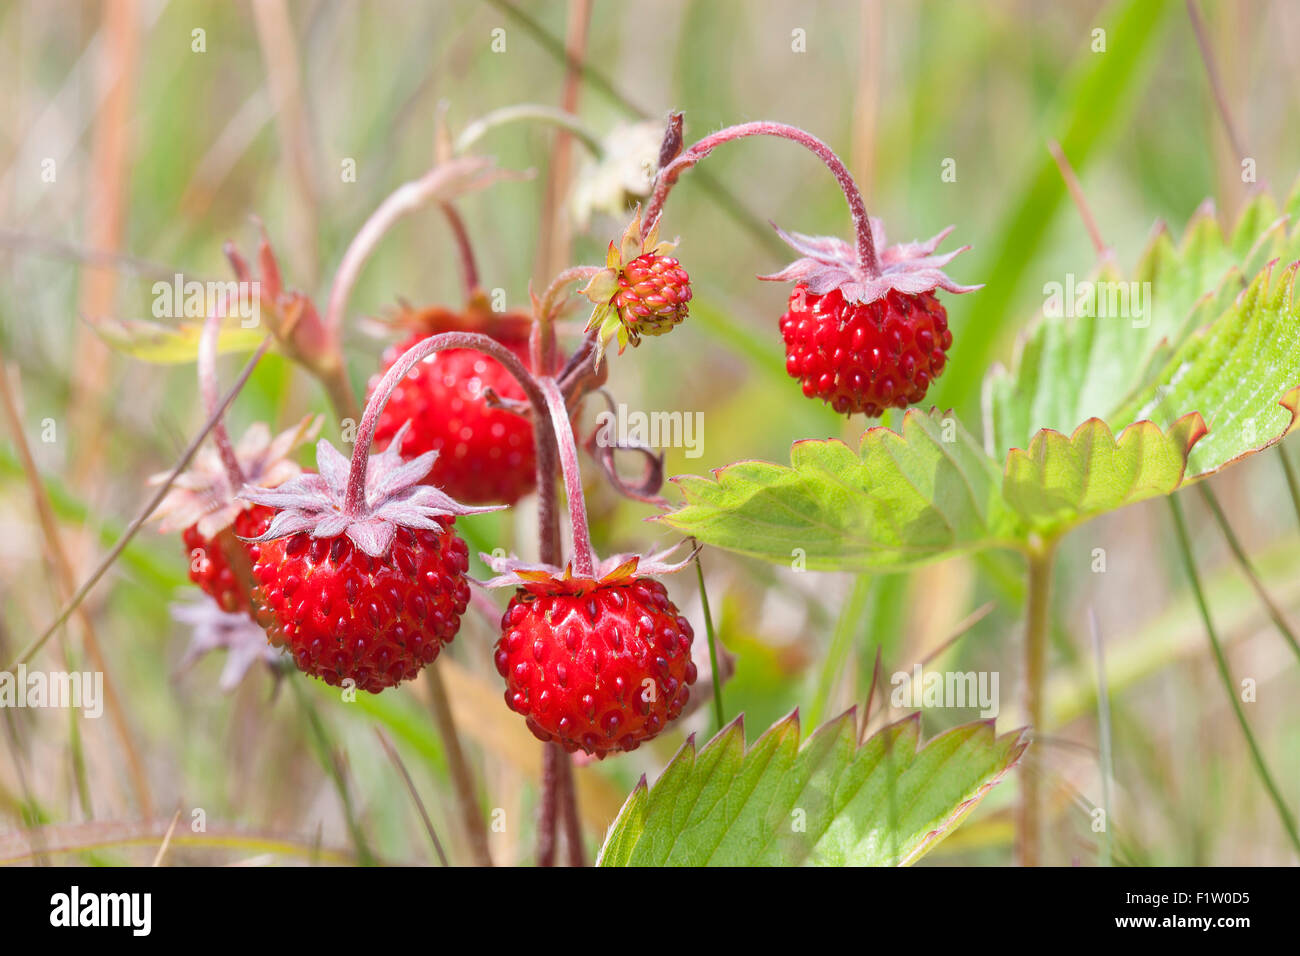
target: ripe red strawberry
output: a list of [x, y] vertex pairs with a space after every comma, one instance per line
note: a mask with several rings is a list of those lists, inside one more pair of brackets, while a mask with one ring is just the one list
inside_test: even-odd
[[[265, 532], [273, 513], [269, 508], [240, 501], [235, 497], [243, 481], [274, 487], [301, 471], [289, 456], [297, 445], [317, 432], [324, 418], [305, 419], [296, 426], [273, 437], [265, 424], [255, 422], [231, 451], [239, 470], [232, 475], [215, 446], [206, 444], [196, 455], [190, 469], [178, 475], [155, 513], [162, 532], [180, 531], [189, 563], [189, 576], [225, 612], [251, 612], [249, 597], [252, 561], [246, 544], [239, 539], [255, 537]], [[152, 476], [151, 483], [157, 483], [167, 478], [166, 474]]]
[[505, 701], [509, 707], [524, 716], [530, 731], [542, 741], [555, 741], [570, 752], [580, 749], [599, 758], [616, 751], [630, 751], [659, 733], [682, 712], [698, 672], [690, 656], [694, 630], [669, 599], [663, 583], [637, 572], [638, 564], [651, 573], [667, 573], [683, 566], [662, 564], [657, 558], [611, 558], [591, 577], [574, 577], [571, 572], [483, 555], [490, 565], [507, 573], [488, 582], [488, 586], [519, 585], [502, 621], [502, 634], [496, 645], [495, 664], [506, 681]]
[[805, 396], [822, 399], [840, 413], [879, 417], [885, 409], [922, 401], [931, 383], [942, 373], [952, 341], [945, 310], [933, 293], [939, 288], [954, 293], [971, 292], [980, 287], [959, 285], [948, 278], [941, 268], [967, 247], [937, 257], [934, 253], [951, 228], [925, 242], [884, 247], [884, 227], [875, 219], [870, 220], [874, 248], [885, 251], [860, 258], [856, 247], [838, 239], [777, 232], [804, 257], [774, 275], [760, 278], [797, 283], [779, 324], [786, 348], [788, 374], [801, 381]]
[[642, 335], [656, 336], [668, 333], [686, 318], [692, 294], [689, 276], [678, 260], [667, 255], [674, 247], [674, 243], [658, 242], [656, 225], [642, 238], [640, 208], [618, 244], [609, 243], [605, 268], [591, 278], [582, 291], [596, 306], [586, 328], [598, 330], [598, 360], [608, 342], [617, 337], [620, 355], [628, 344], [638, 347]]
[[360, 549], [344, 534], [331, 538], [312, 538], [307, 531], [253, 545], [258, 619], [273, 646], [288, 648], [298, 669], [335, 686], [350, 677], [360, 689], [373, 693], [415, 677], [456, 634], [469, 599], [467, 545], [452, 531], [453, 519], [440, 519], [438, 531], [398, 528], [387, 556], [373, 557]]
[[204, 537], [197, 522], [184, 529], [182, 537], [186, 551], [190, 557], [189, 578], [216, 601], [221, 610], [231, 613], [250, 610], [249, 592], [252, 562], [246, 544], [238, 539], [255, 537], [265, 532], [273, 513], [269, 508], [256, 505], [238, 512], [232, 524], [212, 537]]
[[785, 344], [787, 373], [801, 381], [805, 396], [824, 399], [839, 414], [863, 413], [876, 418], [888, 407], [902, 408], [923, 399], [931, 382], [942, 373], [952, 341], [945, 309], [930, 292], [907, 296], [891, 289], [886, 296], [866, 304], [848, 302], [838, 288], [823, 295], [809, 294], [806, 284], [800, 283], [791, 295], [788, 311], [781, 318], [780, 327]]
[[[444, 489], [452, 497], [465, 502], [513, 504], [535, 487], [535, 451], [531, 421], [509, 410], [489, 407], [483, 395], [490, 387], [501, 399], [524, 400], [524, 392], [511, 374], [495, 360], [474, 350], [446, 350], [430, 356], [399, 384], [381, 414], [375, 434], [376, 447], [383, 447], [406, 421], [412, 422], [407, 446], [412, 455], [434, 450], [439, 454], [426, 481]], [[435, 307], [406, 318], [416, 329], [406, 340], [386, 351], [381, 369], [370, 383], [371, 391], [403, 353], [431, 334], [455, 330], [472, 330], [491, 335], [513, 352], [526, 366], [530, 364], [528, 344], [529, 320], [521, 314], [494, 315], [481, 297], [476, 297], [464, 313], [458, 315]]]
[[274, 489], [245, 488], [243, 498], [277, 510], [267, 530], [252, 541], [256, 587], [253, 598], [272, 644], [287, 647], [299, 669], [336, 687], [349, 678], [361, 689], [375, 693], [413, 677], [454, 637], [469, 599], [467, 547], [453, 531], [454, 516], [488, 510], [460, 505], [436, 488], [421, 483], [433, 462], [433, 451], [406, 462], [399, 454], [408, 428], [403, 425], [383, 454], [370, 456], [355, 501], [348, 503], [349, 462], [325, 439], [317, 447], [318, 473], [303, 474]]

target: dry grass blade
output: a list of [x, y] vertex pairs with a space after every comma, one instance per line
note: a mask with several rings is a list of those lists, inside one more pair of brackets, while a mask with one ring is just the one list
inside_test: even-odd
[[[132, 157], [130, 131], [135, 102], [140, 41], [140, 9], [134, 1], [102, 5], [101, 56], [95, 85], [102, 98], [94, 122], [91, 157], [87, 166], [87, 193], [92, 199], [87, 210], [86, 234], [91, 248], [119, 252], [126, 234]], [[74, 386], [69, 413], [71, 431], [83, 439], [76, 446], [75, 470], [79, 479], [85, 480], [101, 466], [103, 453], [103, 395], [110, 372], [110, 350], [90, 329], [83, 327], [78, 332], [74, 356], [75, 373], [70, 380]], [[79, 315], [106, 315], [113, 314], [119, 279], [114, 269], [87, 265], [81, 272]]]
[[1199, 483], [1197, 487], [1220, 529], [1235, 559], [1269, 617], [1295, 654], [1300, 660], [1300, 641], [1279, 607], [1263, 584], [1253, 563], [1247, 554], [1207, 481]]
[[436, 728], [443, 742], [465, 829], [465, 836], [473, 853], [476, 865], [492, 867], [492, 860], [488, 844], [486, 826], [479, 804], [473, 778], [461, 747], [454, 717], [449, 704], [447, 692], [439, 671], [440, 662], [436, 661], [424, 671], [429, 691], [430, 704]]
[[280, 139], [289, 173], [289, 182], [298, 194], [298, 201], [291, 209], [293, 242], [289, 244], [295, 267], [311, 286], [315, 284], [318, 266], [317, 243], [318, 228], [316, 176], [311, 137], [301, 79], [300, 63], [291, 20], [285, 0], [253, 0], [252, 9], [264, 61]]
[[1110, 867], [1112, 858], [1110, 827], [1111, 823], [1111, 793], [1110, 782], [1113, 776], [1112, 739], [1109, 691], [1107, 687], [1104, 648], [1095, 609], [1089, 608], [1088, 616], [1090, 636], [1093, 646], [1097, 671], [1098, 727], [1100, 749], [1100, 767], [1102, 791], [1102, 810], [1105, 815], [1101, 841], [1101, 865]]
[[264, 340], [218, 405], [217, 409], [191, 441], [165, 481], [161, 483], [154, 495], [96, 568], [47, 628], [22, 651], [5, 669], [11, 671], [21, 663], [29, 662], [54, 633], [62, 626], [121, 554], [166, 495], [177, 476], [187, 467], [200, 445], [236, 398], [271, 343], [269, 336]]
[[[33, 828], [32, 832], [11, 831], [0, 834], [0, 866], [29, 862], [43, 854], [52, 856], [118, 849], [155, 849], [168, 830], [167, 821], [155, 820], [146, 822], [100, 821], [77, 824], [52, 824]], [[173, 834], [170, 842], [172, 846], [232, 852], [267, 853], [340, 865], [356, 863], [355, 855], [345, 849], [323, 846], [311, 839], [272, 831], [243, 830], [232, 826], [209, 826], [197, 833], [184, 828]]]
[[401, 776], [410, 795], [441, 864], [445, 867], [449, 865], [448, 859], [424, 804], [405, 765], [395, 747], [380, 727], [374, 727], [375, 733], [387, 755]]
[[171, 842], [172, 837], [181, 814], [181, 810], [179, 808], [175, 813], [152, 862], [151, 866], [155, 868], [161, 866], [162, 861]]
[[[47, 552], [52, 560], [58, 581], [59, 600], [66, 601], [73, 596], [76, 585], [74, 571], [63, 543], [53, 509], [42, 482], [23, 429], [14, 388], [10, 384], [4, 361], [0, 361], [0, 400], [26, 477]], [[143, 816], [153, 816], [153, 805], [144, 764], [134, 740], [115, 682], [111, 676], [90, 615], [79, 605], [77, 613], [85, 648], [96, 670], [103, 675], [104, 697], [111, 721], [122, 745], [137, 802]]]

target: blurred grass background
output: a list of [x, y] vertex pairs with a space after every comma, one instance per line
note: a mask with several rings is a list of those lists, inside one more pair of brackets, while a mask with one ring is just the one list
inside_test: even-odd
[[[0, 349], [22, 387], [24, 425], [79, 582], [142, 504], [145, 476], [169, 466], [201, 421], [192, 366], [150, 366], [109, 353], [79, 317], [149, 318], [154, 278], [228, 276], [222, 242], [253, 248], [259, 216], [279, 252], [287, 281], [324, 303], [330, 277], [351, 236], [388, 192], [429, 168], [439, 103], [453, 132], [501, 105], [562, 102], [565, 35], [587, 6], [579, 2], [289, 3], [10, 3], [0, 7]], [[947, 301], [956, 338], [948, 369], [930, 396], [980, 433], [980, 380], [1039, 311], [1043, 283], [1090, 270], [1096, 255], [1045, 146], [1056, 138], [1074, 164], [1104, 237], [1124, 266], [1133, 265], [1156, 219], [1178, 230], [1206, 196], [1230, 219], [1247, 194], [1215, 107], [1184, 5], [1168, 2], [668, 3], [591, 5], [578, 112], [594, 131], [683, 109], [689, 142], [724, 125], [763, 117], [804, 126], [840, 151], [895, 242], [925, 237], [956, 223], [952, 242], [972, 245], [950, 273], [985, 290]], [[230, 697], [216, 690], [220, 659], [174, 677], [186, 637], [166, 608], [187, 584], [181, 544], [146, 529], [87, 602], [146, 769], [155, 811], [132, 848], [111, 823], [142, 816], [108, 720], [80, 722], [91, 798], [79, 797], [68, 714], [8, 712], [0, 774], [0, 859], [31, 856], [25, 827], [41, 821], [70, 848], [113, 842], [94, 861], [148, 860], [174, 809], [206, 811], [210, 832], [175, 841], [172, 862], [328, 859], [325, 850], [352, 851], [337, 793], [313, 752], [302, 706], [258, 670]], [[1116, 860], [1160, 864], [1293, 863], [1231, 719], [1176, 557], [1164, 505], [1149, 503], [1088, 526], [1068, 541], [1058, 566], [1051, 726], [1043, 742], [1054, 805], [1047, 861], [1096, 863], [1100, 851], [1086, 811], [1101, 800], [1092, 660], [1084, 612], [1095, 609], [1109, 655], [1116, 769], [1111, 818]], [[704, 412], [703, 456], [668, 450], [668, 474], [697, 473], [749, 456], [784, 462], [792, 439], [859, 435], [862, 427], [807, 401], [785, 374], [776, 324], [788, 290], [753, 280], [784, 263], [765, 221], [807, 233], [849, 234], [843, 199], [818, 161], [788, 142], [755, 140], [724, 146], [674, 192], [663, 222], [695, 284], [690, 321], [613, 363], [610, 388], [632, 409]], [[744, 710], [751, 737], [794, 706], [823, 717], [865, 697], [877, 643], [887, 672], [910, 669], [986, 601], [994, 607], [933, 666], [1000, 672], [1004, 727], [1013, 726], [1023, 585], [1018, 560], [998, 555], [874, 579], [806, 574], [706, 552], [714, 616], [738, 669], [724, 696], [729, 716]], [[344, 705], [313, 683], [308, 694], [345, 761], [348, 787], [368, 838], [383, 859], [427, 860], [416, 811], [372, 732], [377, 724], [394, 738], [454, 859], [466, 860], [441, 750], [418, 687]], [[1277, 2], [1202, 4], [1232, 114], [1260, 179], [1284, 194], [1296, 174], [1299, 8]], [[499, 863], [530, 859], [538, 747], [501, 703], [488, 624], [467, 615], [449, 676], [487, 812], [503, 808], [506, 827], [491, 838]], [[1230, 560], [1198, 501], [1185, 500], [1235, 674], [1260, 683], [1249, 714], [1293, 807], [1300, 792], [1297, 668]], [[540, 288], [538, 240], [554, 130], [521, 124], [491, 131], [477, 149], [536, 177], [501, 184], [459, 204], [477, 248], [483, 284], [523, 308], [530, 280]], [[442, 218], [432, 209], [402, 220], [363, 271], [347, 322], [351, 379], [362, 389], [385, 343], [358, 331], [358, 316], [381, 314], [398, 300], [456, 303], [462, 296], [454, 249]], [[0, 443], [0, 660], [7, 660], [56, 614], [60, 596], [9, 430]], [[1295, 612], [1300, 538], [1276, 461], [1262, 456], [1214, 482], [1237, 529], [1284, 609]], [[640, 752], [579, 770], [590, 849], [640, 773], [655, 774], [689, 732], [712, 733], [705, 707]], [[327, 404], [311, 379], [269, 356], [231, 413], [232, 433], [259, 419], [283, 425]], [[938, 863], [1009, 861], [1009, 783], [928, 860]], [[620, 500], [591, 473], [588, 494], [600, 551], [666, 543], [642, 506]], [[477, 545], [528, 548], [528, 503], [515, 520], [481, 516], [463, 522]], [[622, 223], [602, 218], [574, 236], [573, 261], [597, 262]], [[694, 581], [681, 574], [670, 590], [704, 637]], [[974, 718], [974, 712], [927, 711], [928, 732]], [[723, 184], [742, 209], [729, 211], [709, 182]], [[1106, 573], [1093, 573], [1094, 548], [1106, 553]], [[54, 644], [37, 660], [58, 667]]]

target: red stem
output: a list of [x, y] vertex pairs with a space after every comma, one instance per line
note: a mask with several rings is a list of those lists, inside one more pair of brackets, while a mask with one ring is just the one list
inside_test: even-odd
[[568, 757], [559, 745], [553, 742], [543, 744], [543, 764], [541, 800], [539, 811], [538, 854], [537, 863], [538, 867], [554, 867], [556, 858], [558, 803], [561, 765]]
[[[418, 363], [436, 352], [451, 349], [473, 349], [498, 361], [518, 382], [532, 406], [535, 424], [545, 420], [548, 413], [547, 401], [539, 382], [509, 349], [487, 335], [467, 332], [448, 332], [430, 336], [407, 350], [387, 372], [372, 395], [364, 411], [353, 451], [343, 511], [348, 517], [359, 517], [364, 511], [366, 478], [370, 448], [379, 417], [397, 385]], [[538, 442], [540, 456], [544, 442]]]
[[568, 754], [562, 754], [560, 763], [559, 800], [560, 807], [557, 814], [561, 819], [568, 855], [568, 866], [581, 868], [587, 866], [583, 844], [581, 824], [577, 808], [576, 784], [572, 760]]
[[479, 286], [479, 273], [471, 241], [463, 219], [450, 201], [439, 204], [453, 233], [462, 267], [462, 275], [467, 300]]
[[546, 377], [539, 380], [548, 408], [558, 447], [572, 527], [573, 543], [572, 565], [575, 576], [592, 577], [595, 570], [576, 446], [567, 408], [558, 384], [554, 378]]
[[868, 276], [879, 276], [880, 270], [869, 218], [860, 191], [845, 165], [827, 144], [804, 130], [784, 124], [761, 121], [729, 127], [702, 139], [694, 144], [661, 170], [657, 179], [654, 194], [647, 209], [643, 225], [643, 235], [648, 234], [660, 217], [668, 194], [682, 173], [695, 165], [722, 143], [751, 136], [766, 135], [781, 137], [802, 145], [820, 158], [834, 175], [848, 202], [856, 231], [859, 265]]
[[[219, 397], [219, 388], [216, 371], [216, 358], [221, 318], [220, 309], [214, 309], [206, 318], [200, 339], [197, 363], [199, 386], [206, 413], [211, 417], [216, 413]], [[232, 492], [238, 492], [245, 484], [245, 477], [233, 449], [228, 432], [222, 421], [218, 419], [211, 430], [211, 434], [226, 472]]]

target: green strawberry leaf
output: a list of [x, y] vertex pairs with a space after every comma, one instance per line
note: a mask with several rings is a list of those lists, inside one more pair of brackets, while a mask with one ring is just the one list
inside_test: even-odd
[[856, 710], [851, 710], [818, 728], [801, 744], [797, 711], [773, 726], [747, 750], [742, 719], [738, 717], [697, 753], [693, 738], [679, 751], [652, 788], [642, 778], [611, 826], [596, 863], [601, 866], [905, 865], [914, 862], [952, 831], [1020, 758], [1028, 742], [1023, 730], [996, 737], [991, 721], [960, 726], [921, 745], [919, 713], [884, 728], [859, 745]]
[[1090, 518], [1151, 497], [1170, 494], [1181, 485], [1190, 450], [1207, 433], [1200, 415], [1194, 412], [1172, 424], [1166, 433], [1150, 421], [1140, 421], [1126, 428], [1116, 440], [1107, 424], [1094, 417], [1078, 427], [1070, 437], [1046, 428], [1034, 436], [1027, 451], [1011, 449], [1004, 470], [1003, 496], [1026, 524], [1044, 536], [1056, 537]]
[[[1131, 280], [1124, 280], [1110, 263], [1082, 283], [1066, 281], [1043, 287], [1048, 316], [1027, 335], [1011, 371], [996, 367], [985, 381], [985, 395], [992, 449], [999, 454], [1026, 443], [1040, 427], [1067, 433], [1089, 418], [1102, 418], [1118, 430], [1143, 415], [1126, 414], [1134, 396], [1150, 387], [1174, 350], [1201, 324], [1228, 309], [1247, 278], [1259, 272], [1274, 258], [1294, 259], [1300, 252], [1300, 228], [1287, 233], [1287, 219], [1268, 195], [1260, 194], [1246, 207], [1231, 233], [1225, 235], [1208, 203], [1197, 211], [1177, 246], [1163, 225], [1157, 228]], [[1198, 410], [1210, 421], [1207, 408], [1179, 407], [1179, 415]], [[1058, 313], [1073, 311], [1073, 317], [1060, 318]]]
[[1274, 282], [1272, 265], [1261, 271], [1242, 294], [1216, 320], [1188, 339], [1166, 364], [1154, 383], [1118, 413], [1117, 418], [1145, 416], [1162, 425], [1175, 415], [1196, 409], [1208, 420], [1209, 433], [1192, 449], [1188, 462], [1188, 478], [1201, 478], [1279, 441], [1295, 426], [1300, 398], [1300, 303], [1294, 295], [1299, 262], [1290, 264]]
[[[167, 325], [141, 320], [124, 320], [109, 318], [86, 318], [87, 323], [104, 342], [116, 351], [140, 360], [157, 364], [182, 364], [196, 361], [203, 322], [180, 322], [174, 325]], [[223, 325], [218, 338], [218, 354], [252, 351], [258, 347], [268, 331], [262, 326], [245, 328], [232, 319]]]
[[[891, 572], [956, 553], [993, 547], [1024, 548], [1033, 534], [1052, 538], [1095, 516], [1175, 489], [1277, 442], [1296, 425], [1300, 401], [1300, 305], [1293, 294], [1299, 265], [1286, 266], [1275, 281], [1274, 264], [1300, 258], [1300, 227], [1287, 232], [1288, 217], [1300, 214], [1300, 182], [1281, 216], [1267, 195], [1251, 202], [1230, 234], [1224, 234], [1208, 205], [1199, 210], [1177, 247], [1163, 228], [1158, 229], [1137, 271], [1136, 284], [1093, 285], [1094, 298], [1066, 299], [1088, 307], [1075, 319], [1044, 321], [1025, 339], [1012, 371], [995, 370], [987, 381], [987, 453], [949, 416], [908, 411], [900, 436], [880, 427], [867, 430], [856, 455], [840, 441], [805, 441], [793, 445], [790, 467], [745, 461], [716, 470], [713, 478], [679, 477], [685, 504], [657, 519], [702, 542], [779, 563], [801, 560], [805, 568]], [[1100, 282], [1119, 282], [1109, 265], [1095, 277]], [[1007, 455], [1001, 473], [991, 455]]]
[[776, 562], [803, 561], [808, 569], [898, 570], [952, 553], [1001, 545], [1015, 548], [1024, 531], [1000, 496], [1001, 477], [996, 466], [951, 414], [911, 410], [904, 416], [901, 435], [881, 426], [866, 430], [857, 452], [839, 440], [806, 440], [792, 445], [790, 467], [758, 461], [743, 461], [714, 471], [714, 479], [683, 475], [672, 479], [683, 491], [685, 505], [656, 519], [705, 543]]

